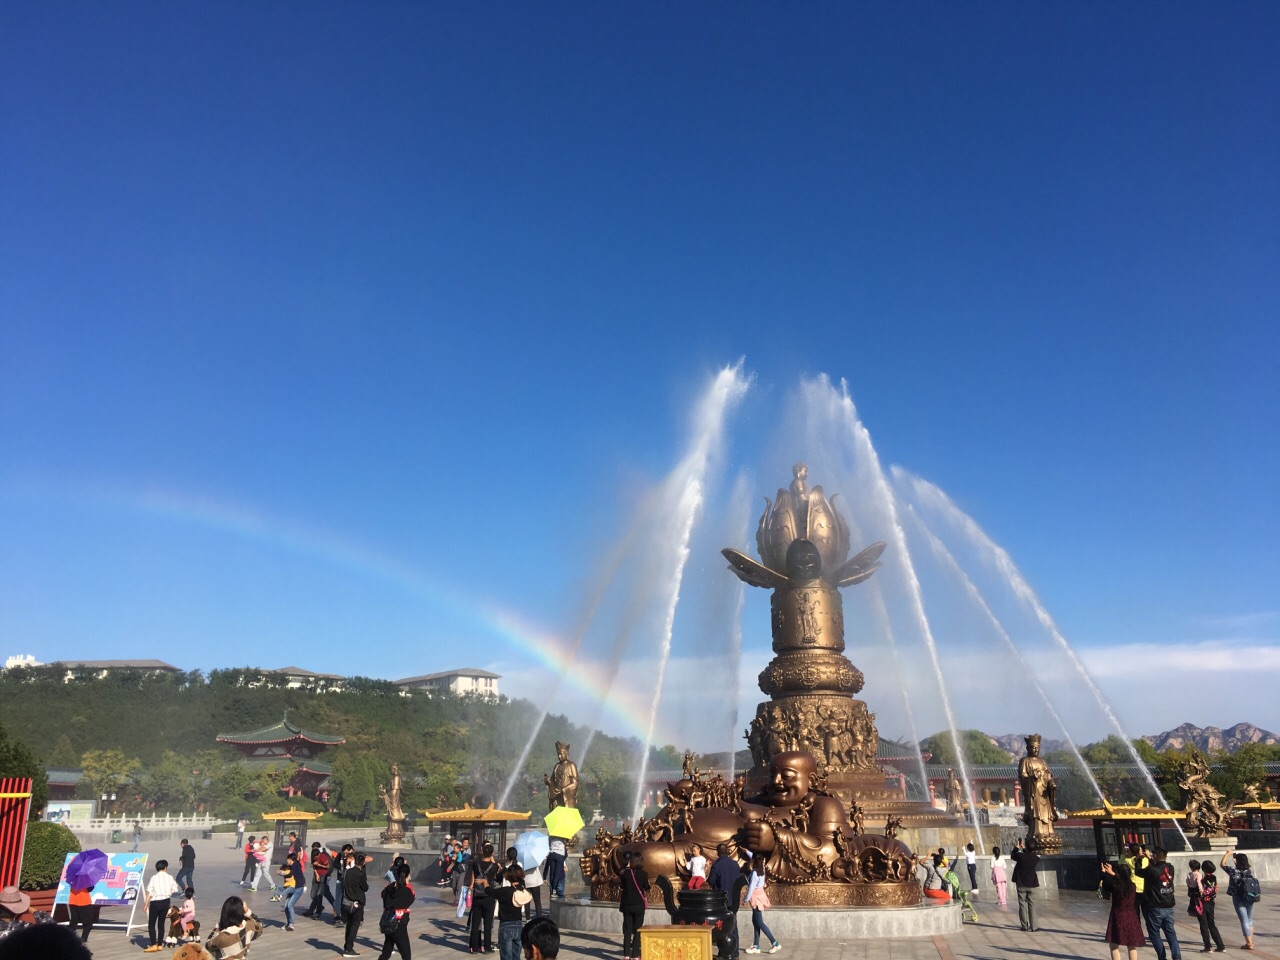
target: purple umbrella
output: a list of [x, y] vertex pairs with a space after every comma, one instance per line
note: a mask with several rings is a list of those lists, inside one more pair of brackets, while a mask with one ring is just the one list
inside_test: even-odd
[[73, 889], [87, 889], [92, 887], [104, 877], [108, 871], [109, 861], [108, 854], [95, 848], [77, 854], [66, 867], [66, 880]]

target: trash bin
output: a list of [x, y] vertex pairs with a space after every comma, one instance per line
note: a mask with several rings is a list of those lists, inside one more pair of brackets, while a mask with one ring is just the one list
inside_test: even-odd
[[207, 829], [202, 831], [202, 840], [208, 841], [213, 839], [213, 833], [212, 829]]
[[117, 844], [121, 842], [121, 831], [118, 829], [114, 829], [111, 833], [110, 843]]

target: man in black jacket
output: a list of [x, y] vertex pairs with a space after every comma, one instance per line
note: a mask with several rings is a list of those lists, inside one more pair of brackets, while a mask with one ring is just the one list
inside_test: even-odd
[[1012, 878], [1017, 890], [1020, 926], [1022, 930], [1037, 931], [1038, 927], [1036, 922], [1033, 896], [1035, 888], [1039, 885], [1036, 870], [1040, 857], [1033, 852], [1026, 850], [1021, 839], [1016, 842], [1010, 855], [1015, 862]]
[[368, 887], [364, 866], [365, 854], [348, 852], [342, 881], [344, 904], [343, 908], [346, 921], [343, 957], [356, 957], [355, 941], [358, 930], [362, 922]]
[[[717, 857], [710, 869], [708, 884], [712, 889], [720, 890], [725, 893], [729, 910], [736, 912], [742, 891], [746, 884], [741, 865], [729, 855], [729, 845], [723, 842], [717, 845]], [[739, 943], [736, 923], [731, 923], [728, 929], [728, 949], [725, 954], [732, 960], [736, 960], [739, 953]], [[743, 887], [734, 888], [742, 880]]]
[[1166, 952], [1162, 937], [1167, 941], [1171, 960], [1181, 960], [1180, 944], [1174, 928], [1175, 876], [1173, 866], [1167, 862], [1167, 851], [1157, 846], [1154, 851], [1154, 860], [1149, 862], [1141, 871], [1145, 882], [1144, 886], [1143, 911], [1148, 933], [1158, 960], [1166, 960]]

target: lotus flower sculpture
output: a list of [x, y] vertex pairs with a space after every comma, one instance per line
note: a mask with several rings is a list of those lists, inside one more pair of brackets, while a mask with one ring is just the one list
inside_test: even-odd
[[799, 462], [794, 465], [790, 490], [779, 488], [774, 503], [765, 498], [766, 508], [759, 521], [756, 538], [761, 563], [732, 548], [721, 550], [736, 575], [749, 585], [765, 588], [780, 589], [821, 580], [830, 587], [844, 587], [859, 583], [870, 577], [879, 566], [879, 558], [886, 546], [884, 542], [873, 543], [849, 560], [850, 536], [846, 522], [825, 495], [821, 486], [807, 487], [807, 464]]

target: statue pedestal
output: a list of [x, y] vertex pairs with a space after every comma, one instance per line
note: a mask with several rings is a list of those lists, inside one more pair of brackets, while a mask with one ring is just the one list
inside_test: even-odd
[[641, 928], [640, 935], [642, 960], [710, 960], [713, 956], [711, 928], [703, 926], [679, 926], [662, 929]]
[[403, 844], [407, 846], [410, 845], [406, 835], [404, 818], [397, 820], [389, 820], [387, 829], [378, 834], [382, 843], [398, 845]]
[[[807, 907], [775, 906], [766, 912], [766, 920], [772, 931], [784, 944], [792, 940], [867, 940], [882, 941], [887, 938], [936, 936], [955, 933], [962, 929], [960, 910], [956, 904], [949, 903], [937, 906], [927, 905], [903, 907], [849, 907], [829, 906]], [[551, 902], [551, 916], [562, 929], [578, 932], [601, 933], [616, 937], [621, 934], [622, 916], [616, 902], [567, 898]], [[739, 942], [745, 945], [752, 941], [751, 910], [743, 908], [737, 914]], [[650, 909], [646, 914], [644, 930], [671, 926], [670, 918], [660, 909]]]

